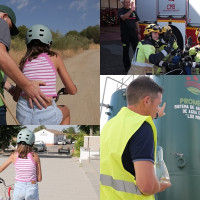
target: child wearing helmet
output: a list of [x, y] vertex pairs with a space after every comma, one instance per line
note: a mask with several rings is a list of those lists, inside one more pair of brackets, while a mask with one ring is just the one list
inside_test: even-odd
[[13, 153], [11, 155], [0, 167], [0, 172], [4, 171], [11, 163], [13, 163], [15, 168], [15, 180], [16, 180], [14, 189], [13, 198], [15, 200], [26, 200], [30, 199], [35, 200], [39, 200], [38, 186], [38, 182], [42, 182], [42, 174], [40, 160], [38, 154], [32, 151], [32, 148], [35, 140], [35, 136], [33, 132], [32, 132], [27, 129], [22, 129], [18, 134], [17, 139], [17, 143], [18, 145], [16, 151]]
[[170, 40], [167, 47], [166, 47], [160, 52], [156, 53], [156, 47], [158, 47], [158, 43], [157, 43], [159, 36], [160, 32], [161, 34], [160, 26], [159, 26], [155, 24], [149, 24], [151, 25], [147, 25], [144, 31], [144, 33], [145, 39], [139, 42], [135, 52], [135, 54], [132, 60], [132, 64], [131, 68], [128, 73], [130, 75], [139, 75], [152, 74], [154, 65], [158, 64], [166, 55], [170, 53], [174, 42]]
[[70, 124], [70, 113], [68, 107], [63, 105], [57, 107], [54, 99], [57, 95], [56, 90], [56, 73], [57, 71], [65, 87], [65, 93], [67, 94], [76, 95], [77, 89], [72, 80], [65, 67], [64, 63], [59, 55], [55, 52], [50, 49], [52, 42], [52, 36], [51, 32], [49, 28], [43, 25], [37, 24], [28, 29], [26, 36], [27, 51], [25, 55], [21, 60], [20, 64], [20, 68], [24, 75], [31, 81], [36, 80], [41, 80], [47, 84], [44, 86], [40, 86], [41, 91], [52, 100], [46, 109], [44, 107], [41, 111], [35, 104], [32, 109], [28, 104], [28, 98], [24, 92], [18, 89], [14, 96], [14, 100], [17, 101], [17, 107], [16, 112], [17, 118], [20, 123], [24, 125], [37, 124]]

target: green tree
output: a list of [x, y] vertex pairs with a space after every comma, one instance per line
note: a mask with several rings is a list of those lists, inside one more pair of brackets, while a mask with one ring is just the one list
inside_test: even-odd
[[89, 26], [85, 29], [80, 32], [80, 36], [81, 35], [88, 38], [88, 39], [92, 39], [94, 42], [94, 43], [98, 44], [96, 43], [100, 43], [100, 29], [99, 25], [95, 25], [97, 26]]
[[93, 136], [92, 135], [100, 130], [100, 126], [98, 125], [79, 125], [78, 127], [80, 131], [84, 131], [87, 135]]
[[18, 126], [0, 126], [0, 145], [2, 150], [4, 151], [6, 147], [8, 147], [10, 143], [11, 142], [13, 137], [16, 137], [20, 130], [24, 129], [26, 127]]
[[69, 127], [65, 129], [62, 130], [63, 133], [67, 133], [72, 134], [76, 133], [75, 127], [71, 127], [73, 126]]
[[71, 36], [78, 37], [80, 36], [80, 33], [78, 31], [74, 30], [70, 31], [65, 34], [65, 37]]
[[19, 33], [17, 36], [19, 38], [23, 40], [25, 40], [27, 31], [29, 29], [24, 25], [18, 27]]
[[38, 126], [37, 128], [35, 128], [33, 132], [34, 132], [34, 133], [39, 131], [43, 129], [45, 129], [47, 128], [43, 125]]

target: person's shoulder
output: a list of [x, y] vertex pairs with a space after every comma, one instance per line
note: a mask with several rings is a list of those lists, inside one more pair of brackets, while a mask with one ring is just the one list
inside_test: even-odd
[[153, 44], [151, 40], [147, 38], [145, 38], [145, 39], [141, 41], [142, 45], [148, 45], [153, 46]]
[[56, 53], [56, 55], [51, 56], [51, 59], [56, 66], [60, 66], [58, 65], [62, 62], [62, 58], [60, 54], [58, 53]]
[[39, 159], [39, 155], [35, 152], [31, 152], [31, 154], [34, 159], [35, 160]]
[[18, 153], [17, 152], [13, 152], [12, 154], [11, 152], [10, 158], [13, 163], [16, 159], [18, 155]]
[[6, 21], [0, 18], [0, 25], [2, 29], [2, 26], [4, 26], [8, 27], [8, 25]]
[[153, 130], [152, 129], [152, 128], [150, 124], [147, 122], [145, 120], [141, 127], [143, 129]]
[[127, 9], [126, 9], [123, 7], [119, 9], [118, 12], [118, 13], [122, 13], [123, 14], [127, 12]]

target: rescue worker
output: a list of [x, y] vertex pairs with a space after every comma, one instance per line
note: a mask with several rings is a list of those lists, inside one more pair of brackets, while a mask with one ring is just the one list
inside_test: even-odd
[[118, 14], [120, 21], [121, 40], [123, 47], [123, 63], [125, 70], [126, 74], [127, 73], [131, 66], [131, 61], [129, 55], [129, 47], [131, 43], [131, 45], [134, 53], [139, 40], [142, 38], [140, 38], [140, 34], [139, 23], [138, 25], [139, 18], [135, 10], [134, 3], [132, 0], [120, 0], [121, 3], [123, 7], [119, 9]]
[[171, 186], [171, 182], [164, 183], [156, 177], [154, 169], [154, 164], [157, 145], [157, 132], [153, 120], [159, 110], [159, 105], [162, 100], [163, 89], [150, 78], [146, 76], [140, 76], [129, 84], [126, 91], [127, 103], [127, 107], [123, 107], [116, 116], [106, 123], [102, 130], [100, 140], [100, 156], [101, 154], [100, 163], [100, 200], [145, 200], [154, 200], [154, 194], [162, 191]]
[[159, 26], [155, 24], [150, 24], [145, 27], [144, 33], [145, 39], [139, 42], [134, 56], [132, 60], [132, 64], [130, 69], [128, 73], [130, 75], [139, 75], [152, 74], [153, 72], [153, 66], [159, 63], [165, 56], [171, 52], [173, 46], [174, 40], [175, 39], [171, 37], [168, 42], [167, 46], [161, 51], [157, 53], [156, 52], [156, 48], [159, 48], [158, 43], [159, 35], [161, 32], [160, 26]]
[[194, 63], [195, 61], [194, 65], [193, 63], [192, 74], [200, 74], [199, 70], [200, 68], [200, 29], [198, 28], [195, 33], [195, 34], [197, 38], [197, 45], [190, 48], [190, 46], [186, 46], [186, 52], [189, 48], [189, 56], [193, 56], [194, 58]]
[[[169, 67], [168, 63], [171, 63], [172, 61], [172, 59], [179, 50], [180, 52], [180, 48], [179, 48], [177, 43], [175, 39], [174, 41], [173, 46], [171, 53], [164, 57], [160, 63], [159, 61], [159, 67], [156, 67], [154, 68], [155, 74], [163, 74], [167, 71], [170, 70]], [[155, 50], [158, 52], [162, 51], [168, 44], [170, 38], [173, 37], [175, 38], [174, 34], [173, 36], [172, 28], [170, 26], [166, 25], [162, 27], [161, 32], [158, 43], [159, 47]]]

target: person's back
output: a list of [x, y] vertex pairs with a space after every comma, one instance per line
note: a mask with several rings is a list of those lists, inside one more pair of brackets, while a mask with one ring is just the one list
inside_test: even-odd
[[44, 86], [40, 86], [41, 91], [47, 96], [50, 97], [55, 97], [57, 96], [56, 89], [56, 69], [54, 65], [50, 59], [50, 56], [46, 53], [41, 53], [37, 58], [30, 60], [32, 61], [27, 60], [23, 67], [22, 73], [30, 80], [41, 80], [45, 82], [47, 84]]
[[36, 163], [33, 157], [33, 153], [29, 153], [27, 154], [27, 158], [20, 158], [20, 156], [18, 152], [17, 151], [14, 155], [15, 159], [14, 166], [15, 164], [15, 171], [16, 177], [14, 178], [18, 181], [27, 182], [31, 182], [35, 181], [36, 183], [37, 179], [36, 168]]

